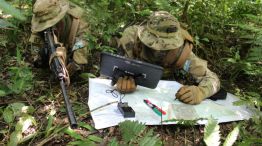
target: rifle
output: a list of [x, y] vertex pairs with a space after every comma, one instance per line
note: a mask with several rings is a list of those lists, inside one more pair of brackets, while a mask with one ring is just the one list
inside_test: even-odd
[[[61, 85], [62, 92], [64, 99], [65, 104], [68, 118], [70, 123], [70, 127], [74, 129], [75, 128], [77, 128], [77, 124], [76, 119], [74, 113], [72, 109], [72, 106], [69, 100], [69, 97], [68, 97], [65, 85], [65, 74], [63, 71], [62, 64], [58, 58], [59, 57], [54, 57], [51, 62], [50, 65], [51, 70], [53, 71], [56, 77], [60, 82], [60, 87]], [[49, 54], [49, 58], [50, 56], [50, 55], [56, 52], [56, 48], [60, 46], [60, 44], [55, 44], [54, 38], [52, 34], [53, 34], [53, 32], [52, 28], [47, 28], [49, 29], [44, 30], [44, 34], [45, 48]]]

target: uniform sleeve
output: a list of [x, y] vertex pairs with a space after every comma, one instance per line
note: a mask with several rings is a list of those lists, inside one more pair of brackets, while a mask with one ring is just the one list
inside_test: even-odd
[[75, 41], [72, 48], [73, 54], [73, 60], [78, 64], [87, 64], [88, 62], [89, 49], [88, 48], [88, 43], [86, 39], [84, 37], [88, 32], [89, 34], [89, 28], [87, 23], [83, 21], [80, 21], [79, 27], [75, 38]]
[[217, 92], [220, 88], [220, 81], [215, 73], [211, 71], [207, 68], [207, 61], [203, 60], [198, 57], [192, 52], [191, 53], [189, 57], [184, 66], [184, 70], [188, 71], [191, 74], [198, 84], [198, 87], [202, 87], [202, 88], [204, 92], [204, 98], [207, 98], [211, 96]]
[[133, 54], [133, 50], [136, 44], [137, 36], [137, 34], [138, 26], [134, 25], [136, 26], [132, 26], [125, 29], [123, 33], [121, 38], [119, 39], [118, 44], [118, 48], [121, 50], [119, 50], [121, 53], [122, 54], [129, 58], [134, 58]]

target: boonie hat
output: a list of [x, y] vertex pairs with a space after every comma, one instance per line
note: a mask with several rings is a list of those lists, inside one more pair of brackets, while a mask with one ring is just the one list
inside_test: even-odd
[[60, 21], [65, 15], [69, 8], [69, 2], [66, 0], [37, 0], [34, 5], [33, 8], [32, 26], [31, 27], [32, 33], [40, 32], [41, 31], [54, 25]]
[[146, 45], [146, 46], [155, 50], [169, 50], [176, 49], [180, 47], [184, 44], [184, 40], [189, 40], [187, 41], [193, 42], [193, 39], [189, 33], [181, 27], [179, 22], [178, 21], [174, 16], [169, 13], [165, 11], [157, 11], [150, 15], [146, 25], [143, 25], [138, 28], [138, 36], [142, 43]]

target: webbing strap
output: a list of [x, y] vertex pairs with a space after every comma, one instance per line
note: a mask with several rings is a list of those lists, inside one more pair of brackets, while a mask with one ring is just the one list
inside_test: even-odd
[[75, 39], [78, 28], [79, 27], [80, 19], [78, 18], [73, 17], [73, 18], [70, 31], [68, 40], [68, 44], [69, 46], [67, 47], [72, 48], [73, 47], [74, 39]]
[[190, 43], [186, 42], [182, 52], [181, 53], [181, 54], [177, 61], [176, 62], [175, 66], [180, 69], [181, 68], [182, 68], [186, 60], [190, 54], [192, 50], [193, 46], [192, 43]]
[[172, 50], [169, 51], [166, 56], [163, 60], [163, 63], [165, 67], [169, 67], [173, 65], [174, 65], [176, 69], [177, 68], [179, 69], [183, 67], [183, 65], [185, 62], [187, 58], [190, 54], [191, 50], [192, 52], [193, 45], [191, 43], [187, 42], [185, 42], [184, 45], [176, 49]]

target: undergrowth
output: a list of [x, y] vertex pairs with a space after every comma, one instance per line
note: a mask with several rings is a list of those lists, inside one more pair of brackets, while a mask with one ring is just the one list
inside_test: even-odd
[[[241, 100], [235, 105], [245, 105], [253, 109], [255, 113], [251, 120], [239, 122], [231, 133], [224, 140], [220, 134], [220, 128], [215, 119], [210, 119], [205, 129], [203, 141], [208, 145], [218, 145], [224, 142], [224, 145], [231, 145], [235, 142], [236, 145], [258, 145], [262, 143], [261, 139], [262, 135], [261, 110], [262, 101], [261, 97], [262, 93], [262, 88], [261, 84], [262, 80], [262, 20], [262, 4], [261, 0], [252, 1], [232, 0], [225, 1], [207, 0], [197, 0], [187, 1], [179, 0], [175, 1], [169, 0], [148, 0], [144, 1], [136, 0], [129, 1], [117, 0], [113, 1], [105, 0], [88, 0], [84, 1], [78, 0], [71, 0], [78, 4], [86, 10], [86, 20], [89, 22], [91, 33], [86, 35], [91, 52], [100, 51], [105, 51], [114, 52], [116, 44], [113, 38], [121, 36], [122, 31], [130, 25], [143, 23], [147, 17], [152, 11], [159, 10], [165, 10], [170, 12], [181, 21], [181, 25], [189, 31], [194, 37], [194, 43], [195, 47], [193, 51], [204, 59], [208, 60], [211, 69], [218, 74], [223, 82], [222, 87], [228, 87], [229, 91], [239, 96]], [[30, 145], [44, 145], [55, 139], [61, 144], [76, 145], [90, 145], [107, 144], [115, 146], [118, 145], [163, 145], [161, 135], [154, 128], [150, 128], [141, 123], [128, 121], [119, 124], [120, 136], [110, 136], [111, 140], [106, 140], [100, 132], [94, 129], [91, 123], [88, 123], [86, 119], [90, 118], [86, 105], [82, 102], [75, 102], [80, 97], [79, 93], [71, 92], [70, 95], [74, 97], [75, 108], [79, 120], [84, 122], [79, 123], [80, 127], [78, 131], [70, 129], [64, 120], [65, 112], [61, 104], [59, 88], [49, 83], [48, 77], [40, 79], [39, 73], [35, 73], [29, 58], [29, 45], [25, 37], [29, 36], [30, 26], [30, 22], [32, 14], [32, 1], [28, 0], [6, 2], [2, 0], [0, 4], [0, 93], [0, 136], [1, 140], [0, 145], [15, 145], [19, 144]], [[99, 70], [98, 64], [93, 64], [97, 71], [94, 73], [90, 72], [81, 74], [81, 78], [95, 77]], [[86, 86], [79, 83], [75, 85]]]

